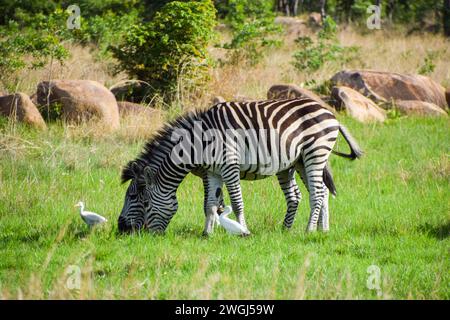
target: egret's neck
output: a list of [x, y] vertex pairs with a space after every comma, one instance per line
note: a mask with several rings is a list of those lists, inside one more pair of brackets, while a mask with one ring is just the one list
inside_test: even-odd
[[80, 214], [83, 215], [84, 209], [84, 204], [81, 204], [80, 207]]
[[220, 217], [226, 218], [227, 217], [232, 213], [232, 209], [228, 207], [226, 207], [224, 211], [221, 213]]

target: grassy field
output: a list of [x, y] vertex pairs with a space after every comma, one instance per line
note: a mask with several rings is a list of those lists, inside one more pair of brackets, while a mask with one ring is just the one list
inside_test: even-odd
[[[450, 211], [450, 128], [448, 119], [396, 118], [381, 124], [364, 125], [342, 116], [341, 121], [347, 125], [366, 153], [362, 159], [354, 162], [332, 156], [331, 161], [339, 196], [330, 200], [331, 230], [328, 234], [305, 234], [309, 209], [306, 189], [300, 185], [304, 197], [292, 231], [282, 231], [281, 226], [285, 211], [284, 198], [275, 178], [242, 183], [248, 224], [253, 234], [247, 238], [233, 237], [218, 229], [208, 240], [201, 236], [204, 221], [201, 181], [190, 174], [178, 191], [179, 209], [164, 236], [156, 236], [145, 233], [131, 236], [118, 235], [116, 221], [122, 207], [126, 186], [120, 184], [121, 167], [136, 156], [142, 145], [144, 135], [129, 136], [120, 131], [112, 136], [90, 135], [88, 128], [81, 129], [61, 124], [51, 124], [47, 132], [39, 133], [4, 121], [0, 123], [0, 298], [62, 298], [241, 299], [295, 299], [354, 298], [375, 299], [379, 298], [450, 299], [449, 255]], [[88, 209], [105, 215], [110, 221], [103, 227], [89, 231], [73, 206], [78, 200], [85, 200]], [[73, 264], [81, 269], [81, 289], [72, 291], [67, 286], [67, 270]], [[368, 269], [371, 265], [379, 266], [381, 273], [380, 292], [367, 289]], [[346, 143], [339, 139], [338, 148], [343, 149]]]

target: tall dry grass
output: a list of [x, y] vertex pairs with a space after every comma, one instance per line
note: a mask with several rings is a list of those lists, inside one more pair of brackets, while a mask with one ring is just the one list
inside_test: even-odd
[[[441, 35], [425, 34], [406, 36], [402, 31], [386, 30], [374, 31], [363, 33], [349, 26], [339, 29], [338, 38], [343, 46], [356, 46], [360, 48], [358, 58], [345, 65], [341, 66], [335, 63], [326, 63], [323, 68], [315, 72], [303, 72], [294, 68], [292, 64], [292, 55], [298, 48], [294, 41], [295, 37], [287, 35], [282, 47], [270, 50], [260, 64], [255, 67], [251, 67], [244, 64], [238, 65], [229, 65], [213, 70], [213, 78], [209, 90], [211, 96], [219, 95], [231, 100], [237, 96], [243, 96], [253, 99], [265, 99], [267, 91], [271, 85], [279, 83], [293, 83], [300, 85], [312, 80], [319, 84], [329, 79], [337, 72], [345, 68], [368, 69], [383, 71], [415, 74], [423, 64], [428, 52], [433, 52], [437, 55], [433, 61], [435, 68], [429, 76], [434, 80], [446, 87], [450, 87], [450, 41]], [[216, 49], [211, 52], [217, 57], [223, 57], [224, 53]], [[306, 31], [305, 35], [311, 35], [312, 31]]]
[[[218, 64], [211, 71], [211, 81], [203, 88], [199, 88], [194, 92], [180, 90], [176, 100], [169, 106], [159, 96], [153, 99], [150, 105], [158, 110], [167, 110], [167, 112], [158, 111], [152, 119], [143, 121], [138, 116], [122, 119], [122, 127], [113, 138], [134, 141], [148, 138], [165, 120], [173, 118], [187, 111], [209, 107], [215, 96], [222, 96], [228, 100], [237, 100], [245, 98], [257, 100], [266, 98], [267, 91], [273, 84], [286, 83], [294, 83], [301, 86], [311, 82], [318, 84], [330, 79], [336, 72], [348, 68], [360, 68], [403, 73], [416, 73], [423, 64], [429, 52], [434, 52], [435, 69], [429, 76], [446, 87], [450, 87], [450, 41], [441, 35], [425, 34], [406, 36], [404, 32], [389, 30], [371, 31], [355, 29], [349, 25], [339, 29], [338, 37], [342, 45], [360, 47], [358, 58], [342, 66], [338, 63], [326, 63], [319, 71], [309, 72], [297, 70], [292, 64], [292, 55], [298, 48], [294, 41], [297, 35], [285, 34], [283, 46], [277, 48], [269, 49], [261, 62], [255, 66], [244, 63], [238, 64]], [[115, 75], [112, 72], [115, 61], [111, 59], [100, 60], [95, 53], [95, 48], [69, 44], [68, 48], [72, 56], [62, 65], [56, 62], [47, 65], [44, 69], [27, 71], [19, 75], [20, 80], [16, 86], [16, 91], [22, 91], [31, 95], [36, 91], [37, 84], [42, 80], [59, 79], [86, 79], [95, 80], [109, 87], [128, 79], [124, 73]], [[105, 130], [100, 126], [87, 125], [75, 127], [68, 126], [69, 136], [92, 136], [98, 138], [105, 137]], [[226, 59], [226, 50], [211, 46], [210, 51], [213, 59]], [[230, 40], [230, 33], [225, 29], [220, 32], [219, 43]], [[302, 35], [315, 36], [315, 31], [305, 28]], [[186, 79], [180, 79], [181, 84]]]
[[[96, 48], [91, 46], [82, 46], [74, 44], [65, 44], [70, 54], [69, 58], [63, 63], [56, 61], [49, 61], [45, 67], [41, 69], [31, 70], [24, 70], [15, 75], [18, 80], [15, 86], [15, 91], [20, 91], [31, 95], [35, 93], [39, 82], [47, 80], [60, 79], [64, 80], [71, 79], [87, 79], [97, 81], [108, 87], [127, 78], [124, 73], [114, 74], [114, 67], [115, 61], [109, 58], [102, 59], [96, 55]], [[9, 75], [1, 75], [5, 77]]]

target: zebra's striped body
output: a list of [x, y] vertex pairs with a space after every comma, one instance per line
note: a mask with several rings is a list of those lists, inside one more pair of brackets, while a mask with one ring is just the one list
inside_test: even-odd
[[[231, 204], [239, 223], [245, 227], [244, 208], [240, 184], [241, 179], [259, 179], [274, 175], [277, 176], [287, 202], [287, 211], [284, 222], [284, 227], [291, 228], [301, 196], [300, 192], [295, 180], [295, 171], [299, 172], [310, 194], [311, 212], [307, 230], [311, 231], [316, 230], [318, 223], [325, 231], [328, 227], [328, 214], [327, 205], [328, 189], [324, 183], [325, 176], [333, 187], [330, 173], [325, 166], [340, 129], [351, 146], [353, 158], [359, 155], [359, 150], [356, 144], [337, 121], [332, 112], [322, 107], [315, 101], [308, 99], [293, 99], [242, 103], [220, 103], [205, 111], [187, 115], [178, 119], [164, 128], [157, 137], [148, 143], [140, 157], [127, 165], [122, 176], [123, 181], [132, 180], [126, 196], [124, 208], [119, 218], [119, 230], [138, 229], [145, 226], [152, 230], [164, 231], [177, 209], [176, 190], [186, 175], [191, 172], [203, 178], [205, 189], [205, 207], [206, 221], [204, 233], [208, 234], [213, 231], [214, 214], [223, 203], [222, 191], [224, 183], [229, 193]], [[194, 154], [187, 152], [191, 147], [179, 141], [190, 142], [195, 149]], [[218, 148], [218, 140], [224, 148]], [[204, 153], [198, 158], [198, 150]]]

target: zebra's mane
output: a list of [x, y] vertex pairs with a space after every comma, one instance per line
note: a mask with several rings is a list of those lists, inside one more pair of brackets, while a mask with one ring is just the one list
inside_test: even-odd
[[190, 130], [193, 126], [194, 122], [202, 117], [206, 110], [195, 110], [180, 116], [164, 125], [145, 145], [142, 152], [136, 159], [129, 162], [124, 168], [121, 177], [122, 184], [132, 179], [136, 176], [135, 168], [142, 172], [145, 166], [147, 166], [151, 164], [156, 155], [163, 151], [161, 150], [171, 142], [171, 136], [174, 130], [179, 129], [185, 129]]

